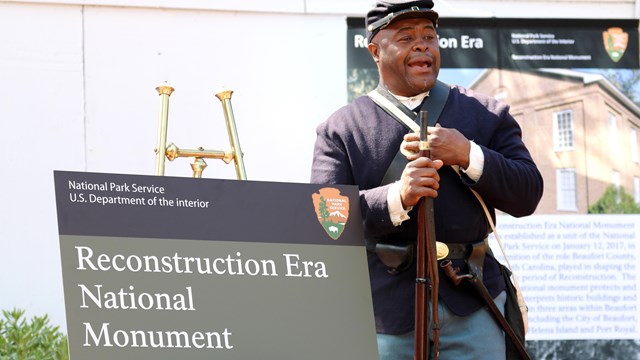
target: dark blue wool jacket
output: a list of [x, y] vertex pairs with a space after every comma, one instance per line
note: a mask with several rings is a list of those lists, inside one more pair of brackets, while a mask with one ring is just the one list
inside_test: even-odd
[[[495, 220], [495, 208], [517, 217], [532, 215], [542, 195], [543, 180], [521, 138], [521, 129], [509, 112], [508, 105], [461, 87], [453, 86], [439, 120], [440, 125], [446, 128], [454, 128], [481, 147], [485, 158], [483, 174], [476, 183], [464, 175], [460, 176], [449, 166], [439, 169], [441, 180], [434, 206], [437, 240], [446, 243], [469, 243], [483, 239], [491, 231], [480, 204], [468, 188], [472, 188], [482, 196]], [[403, 242], [415, 242], [417, 238], [417, 208], [410, 213], [411, 219], [396, 228], [391, 224], [386, 201], [389, 185], [380, 186], [383, 177], [399, 148], [407, 129], [394, 119], [367, 97], [363, 96], [332, 114], [329, 119], [318, 126], [311, 177], [311, 183], [359, 185], [365, 236], [369, 239]], [[375, 253], [370, 253], [368, 258], [377, 332], [399, 334], [414, 330], [415, 287], [416, 265], [401, 274], [391, 275]], [[466, 282], [456, 287], [440, 272], [440, 299], [455, 313], [462, 316], [470, 314], [483, 306], [482, 301]], [[484, 283], [495, 298], [505, 287], [498, 262], [488, 253], [484, 266]], [[467, 269], [461, 260], [455, 260], [454, 265], [461, 267], [466, 274]]]

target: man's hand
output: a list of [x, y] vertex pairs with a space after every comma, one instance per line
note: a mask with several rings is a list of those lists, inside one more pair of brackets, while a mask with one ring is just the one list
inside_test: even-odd
[[434, 160], [424, 157], [420, 157], [407, 164], [400, 179], [401, 183], [400, 193], [402, 204], [405, 209], [416, 205], [421, 198], [426, 196], [434, 198], [437, 197], [437, 191], [439, 187], [439, 175], [437, 171], [444, 163], [440, 160]]
[[[469, 159], [470, 145], [469, 140], [456, 129], [444, 128], [437, 123], [435, 127], [428, 127], [428, 136], [430, 148], [430, 155], [432, 160], [441, 160], [446, 165], [458, 165], [463, 169], [467, 169], [469, 165]], [[419, 133], [410, 133], [405, 135], [401, 147], [401, 152], [406, 156], [408, 160], [412, 161], [418, 158], [419, 140]]]

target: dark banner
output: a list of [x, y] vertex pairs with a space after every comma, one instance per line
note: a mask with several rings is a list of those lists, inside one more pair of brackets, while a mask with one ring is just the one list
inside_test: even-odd
[[618, 69], [635, 69], [639, 67], [638, 35], [638, 20], [550, 20], [496, 19], [499, 36], [499, 68], [510, 69], [557, 68], [595, 68]]
[[[206, 240], [254, 241], [258, 238], [260, 242], [281, 243], [287, 234], [305, 234], [295, 237], [295, 241], [310, 244], [330, 244], [341, 246], [364, 246], [361, 227], [356, 221], [345, 227], [346, 221], [329, 224], [323, 232], [314, 210], [312, 194], [327, 196], [319, 192], [322, 185], [297, 185], [254, 181], [208, 180], [187, 178], [95, 173], [55, 172], [56, 199], [59, 212], [59, 234], [76, 235]], [[343, 197], [358, 198], [358, 191], [356, 187], [343, 186], [340, 190], [343, 194], [334, 196], [338, 205]], [[360, 215], [357, 201], [352, 202], [351, 212], [354, 217]], [[327, 232], [334, 236], [345, 233], [340, 242], [327, 239]], [[330, 213], [341, 210], [329, 203], [326, 207]], [[302, 205], [311, 212], [304, 213], [299, 210]], [[230, 216], [231, 209], [237, 210], [238, 214]], [[332, 232], [328, 230], [331, 226], [340, 229]]]
[[[636, 69], [640, 67], [638, 36], [638, 20], [533, 19], [459, 18], [441, 18], [438, 30], [442, 68], [491, 68], [514, 69], [557, 68], [585, 68]], [[376, 69], [367, 49], [366, 36], [363, 18], [348, 18], [347, 49], [349, 73], [358, 68]]]

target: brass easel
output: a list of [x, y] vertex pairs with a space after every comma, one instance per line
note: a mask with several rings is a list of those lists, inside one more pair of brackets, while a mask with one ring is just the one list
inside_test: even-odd
[[201, 178], [203, 171], [207, 165], [203, 158], [220, 159], [229, 164], [233, 159], [235, 166], [237, 178], [240, 180], [246, 180], [246, 176], [243, 159], [243, 154], [241, 150], [230, 100], [233, 91], [229, 90], [223, 90], [215, 95], [222, 103], [229, 139], [231, 146], [231, 150], [208, 150], [201, 147], [194, 149], [181, 149], [172, 143], [167, 146], [168, 111], [169, 105], [169, 97], [175, 89], [165, 82], [155, 88], [161, 97], [161, 108], [158, 133], [157, 146], [155, 150], [156, 156], [156, 175], [163, 176], [165, 171], [165, 157], [171, 161], [179, 157], [193, 157], [194, 159], [191, 165], [194, 178]]

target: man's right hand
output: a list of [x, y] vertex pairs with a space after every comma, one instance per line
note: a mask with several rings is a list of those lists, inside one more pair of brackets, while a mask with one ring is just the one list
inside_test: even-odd
[[442, 160], [434, 160], [424, 157], [420, 157], [408, 163], [405, 168], [400, 179], [401, 183], [400, 193], [402, 204], [405, 209], [417, 205], [419, 200], [425, 196], [434, 198], [438, 196], [437, 191], [439, 187], [439, 175], [437, 171], [443, 166]]

